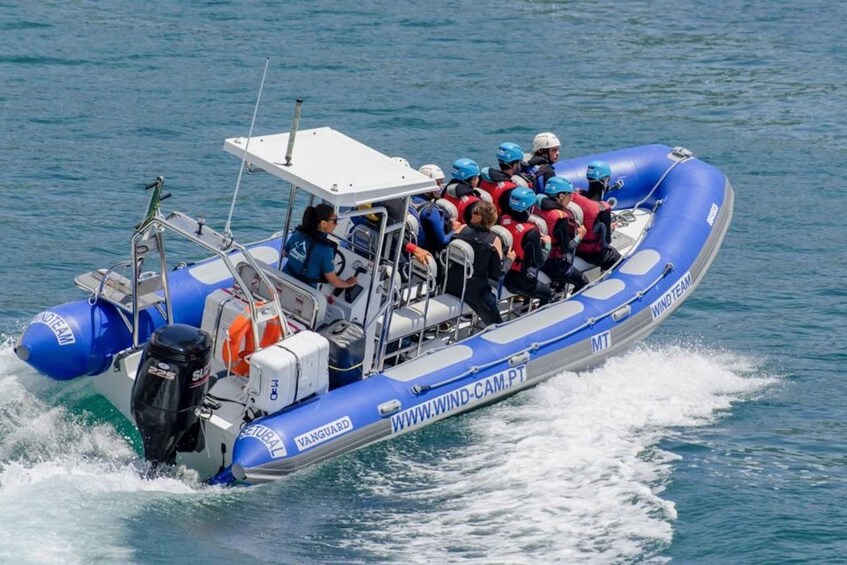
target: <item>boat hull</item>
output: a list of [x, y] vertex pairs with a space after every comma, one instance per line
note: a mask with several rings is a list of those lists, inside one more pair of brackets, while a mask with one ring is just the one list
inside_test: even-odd
[[[563, 302], [552, 304], [452, 345], [437, 349], [374, 375], [244, 424], [243, 415], [235, 404], [227, 404], [206, 421], [206, 447], [197, 453], [179, 453], [177, 461], [197, 469], [215, 483], [262, 483], [309, 465], [500, 400], [563, 372], [581, 370], [600, 363], [648, 336], [691, 295], [713, 262], [731, 222], [734, 194], [726, 177], [715, 167], [661, 145], [650, 145], [565, 161], [556, 165], [557, 172], [571, 179], [583, 179], [588, 162], [598, 159], [608, 161], [615, 177], [625, 179], [624, 187], [613, 194], [619, 210], [636, 207], [653, 211], [651, 227], [620, 266], [598, 283]], [[96, 374], [95, 387], [129, 418], [130, 392], [140, 352], [116, 356], [132, 344], [127, 324], [111, 305], [81, 301], [50, 309], [35, 318], [18, 344], [32, 366], [53, 378], [64, 379], [87, 374]], [[175, 321], [199, 326], [206, 295], [233, 282], [217, 259], [174, 273], [171, 282]], [[142, 312], [142, 340], [165, 322], [155, 307]], [[236, 395], [243, 384], [234, 376], [215, 382], [219, 396]], [[269, 263], [278, 259], [278, 243], [267, 246], [268, 257], [257, 257]]]
[[307, 405], [257, 420], [244, 427], [235, 442], [232, 465], [217, 475], [212, 481], [258, 483], [273, 480], [303, 467], [421, 427], [453, 415], [495, 402], [565, 371], [578, 371], [598, 364], [648, 336], [692, 294], [716, 256], [731, 221], [735, 194], [724, 174], [700, 160], [686, 160], [676, 165], [668, 157], [670, 147], [655, 145], [564, 162], [557, 169], [571, 178], [583, 178], [586, 165], [593, 159], [609, 160], [613, 171], [624, 171], [632, 188], [617, 195], [623, 209], [644, 199], [644, 206], [657, 206], [653, 226], [636, 250], [610, 277], [579, 295], [440, 350], [314, 399]]

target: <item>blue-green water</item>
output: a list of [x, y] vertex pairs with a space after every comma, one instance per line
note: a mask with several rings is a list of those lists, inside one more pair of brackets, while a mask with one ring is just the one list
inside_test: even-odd
[[[847, 432], [844, 384], [847, 247], [839, 221], [847, 215], [846, 4], [821, 1], [633, 2], [357, 2], [13, 2], [0, 6], [0, 334], [0, 557], [1, 562], [162, 562], [191, 559], [215, 562], [685, 562], [839, 562], [847, 552]], [[237, 173], [238, 161], [220, 151], [223, 138], [247, 134], [265, 58], [272, 58], [255, 132], [287, 131], [296, 97], [305, 98], [301, 127], [332, 126], [389, 154], [445, 166], [461, 155], [491, 165], [497, 144], [508, 139], [528, 146], [535, 132], [552, 129], [563, 141], [563, 158], [655, 141], [685, 146], [727, 173], [737, 192], [735, 219], [720, 254], [696, 294], [642, 346], [588, 374], [564, 374], [511, 400], [307, 470], [275, 485], [226, 491], [200, 487], [191, 475], [145, 482], [135, 470], [139, 460], [130, 427], [85, 382], [50, 383], [13, 357], [12, 342], [29, 318], [44, 307], [82, 297], [72, 286], [73, 275], [128, 256], [128, 236], [146, 204], [141, 187], [161, 173], [174, 195], [169, 206], [206, 215], [210, 225], [223, 227]], [[285, 201], [277, 183], [259, 174], [246, 177], [232, 228], [247, 241], [280, 216]]]

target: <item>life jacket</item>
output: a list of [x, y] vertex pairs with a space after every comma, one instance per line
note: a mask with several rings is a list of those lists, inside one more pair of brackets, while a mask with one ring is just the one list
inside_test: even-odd
[[481, 229], [471, 225], [467, 225], [461, 232], [457, 233], [455, 237], [465, 241], [470, 244], [474, 251], [473, 272], [472, 280], [478, 284], [473, 286], [488, 286], [488, 268], [493, 254], [497, 254], [494, 244], [496, 237], [494, 233], [489, 230]]
[[487, 177], [483, 174], [480, 180], [479, 189], [483, 190], [489, 194], [499, 214], [505, 209], [506, 203], [512, 189], [516, 188], [517, 184], [512, 181], [510, 176], [496, 169], [490, 169]]
[[[304, 283], [315, 286], [319, 283], [328, 283], [324, 273], [322, 273], [316, 278], [307, 275], [309, 268], [313, 250], [320, 245], [324, 245], [330, 247], [334, 254], [337, 249], [337, 244], [329, 239], [310, 234], [299, 227], [295, 230], [304, 235], [307, 243], [306, 257], [302, 264], [301, 272], [294, 272], [293, 269], [288, 273]], [[290, 260], [286, 265], [286, 270], [290, 269]]]
[[468, 224], [470, 223], [470, 217], [474, 205], [481, 201], [481, 198], [473, 192], [460, 196], [453, 196], [446, 190], [443, 198], [453, 204], [456, 208], [458, 212], [458, 220], [463, 223]]
[[[598, 253], [607, 247], [611, 238], [611, 209], [605, 201], [596, 202], [576, 192], [572, 195], [572, 201], [583, 211], [583, 224], [586, 229], [586, 234], [576, 249], [578, 253]], [[604, 229], [599, 230], [595, 227], [601, 224]], [[605, 238], [604, 234], [599, 232], [605, 232]]]
[[544, 194], [546, 180], [550, 177], [556, 175], [552, 165], [546, 157], [538, 155], [531, 158], [523, 173], [528, 176], [534, 181], [532, 187], [536, 193]]
[[500, 219], [500, 224], [508, 230], [512, 237], [512, 250], [515, 252], [516, 256], [510, 268], [513, 271], [521, 272], [524, 259], [523, 237], [532, 230], [538, 230], [537, 226], [530, 222], [518, 222], [509, 215], [503, 214]]
[[[564, 210], [557, 206], [553, 207], [536, 206], [534, 214], [543, 219], [547, 226], [547, 232], [553, 239], [552, 245], [549, 258], [553, 259], [557, 259], [564, 256], [564, 251], [567, 247], [571, 239], [575, 236], [576, 230], [576, 225], [572, 215], [569, 210]], [[568, 225], [568, 233], [569, 239], [565, 242], [561, 242], [558, 237], [555, 237], [556, 231], [555, 227], [561, 221], [566, 221]]]

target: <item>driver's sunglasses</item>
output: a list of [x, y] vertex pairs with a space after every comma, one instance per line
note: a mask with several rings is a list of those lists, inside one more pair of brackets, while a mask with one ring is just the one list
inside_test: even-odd
[[338, 222], [338, 217], [334, 217], [336, 218], [327, 218], [326, 221], [335, 224], [339, 223]]

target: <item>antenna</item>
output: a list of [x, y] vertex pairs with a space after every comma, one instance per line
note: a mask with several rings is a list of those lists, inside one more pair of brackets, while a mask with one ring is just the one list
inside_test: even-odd
[[299, 121], [301, 112], [301, 108], [303, 101], [302, 99], [296, 99], [295, 107], [295, 111], [288, 143], [285, 158], [285, 167], [291, 166], [292, 162], [291, 163], [295, 139], [299, 125]]
[[269, 56], [266, 61], [262, 78], [247, 139], [241, 164], [238, 175], [235, 189], [229, 213], [224, 231], [224, 235], [231, 236], [231, 221], [240, 186], [242, 176], [249, 148], [250, 141], [255, 123], [264, 85], [269, 63]]

